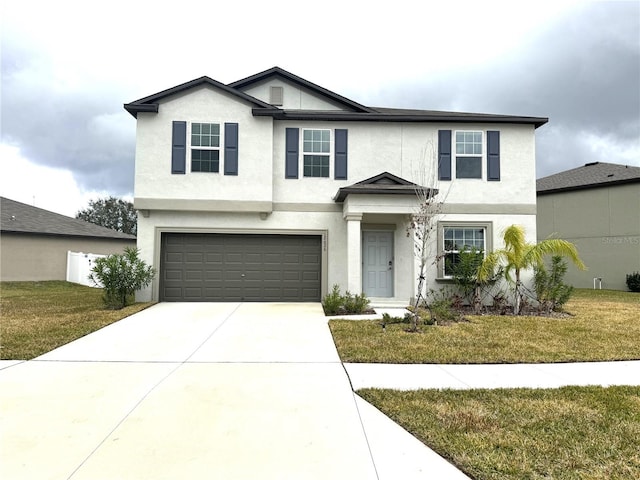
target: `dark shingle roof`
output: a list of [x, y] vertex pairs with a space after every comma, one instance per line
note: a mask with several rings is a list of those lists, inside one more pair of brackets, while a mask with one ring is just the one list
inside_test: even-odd
[[538, 179], [537, 182], [537, 194], [547, 194], [562, 191], [566, 191], [600, 187], [620, 184], [640, 182], [640, 167], [629, 166], [602, 162], [587, 163], [583, 166]]
[[[312, 121], [363, 121], [386, 122], [444, 122], [467, 123], [499, 123], [532, 124], [537, 128], [547, 123], [549, 118], [523, 116], [452, 112], [394, 108], [368, 107], [324, 88], [276, 66], [264, 71], [226, 85], [206, 76], [193, 80], [124, 105], [125, 109], [136, 118], [139, 112], [158, 113], [160, 101], [168, 97], [202, 85], [207, 85], [224, 91], [255, 105], [252, 110], [253, 116], [268, 116], [277, 120]], [[326, 111], [310, 110], [285, 110], [264, 102], [243, 92], [242, 89], [264, 81], [274, 76], [278, 76], [328, 98], [334, 102], [347, 108], [345, 111], [335, 110]]]
[[6, 198], [0, 196], [0, 231], [10, 233], [25, 233], [45, 235], [57, 235], [79, 237], [91, 237], [105, 239], [135, 240], [135, 236], [62, 215]]
[[275, 108], [266, 109], [254, 108], [252, 112], [254, 116], [270, 116], [278, 120], [307, 120], [330, 121], [365, 121], [388, 122], [426, 122], [485, 123], [533, 124], [536, 129], [548, 122], [548, 118], [536, 117], [456, 112], [448, 112], [424, 110], [376, 108], [367, 112], [304, 110], [286, 110]]

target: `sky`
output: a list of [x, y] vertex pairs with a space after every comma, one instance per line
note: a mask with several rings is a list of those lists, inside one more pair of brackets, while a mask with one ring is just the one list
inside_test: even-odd
[[374, 106], [549, 117], [549, 123], [536, 130], [537, 178], [598, 161], [640, 166], [640, 0], [611, 1], [543, 0], [528, 2], [483, 0], [437, 2], [396, 0], [392, 3], [326, 0], [319, 3], [280, 0], [231, 2], [199, 1], [172, 3], [130, 0], [105, 2], [36, 0], [28, 2], [3, 2], [0, 12], [1, 44], [0, 195], [73, 217], [93, 200], [111, 195], [133, 200], [135, 119], [122, 108], [124, 104], [205, 75], [226, 84], [277, 66], [357, 102]]

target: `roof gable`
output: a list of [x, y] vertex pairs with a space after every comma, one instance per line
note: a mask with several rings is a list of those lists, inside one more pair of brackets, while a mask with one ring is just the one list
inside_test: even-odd
[[537, 180], [536, 184], [537, 194], [547, 194], [562, 191], [567, 191], [601, 187], [622, 184], [640, 182], [640, 167], [601, 162], [592, 162], [580, 167], [555, 174]]
[[422, 190], [428, 189], [419, 185], [387, 172], [384, 172], [380, 174], [361, 181], [349, 186], [340, 188], [334, 197], [334, 202], [343, 202], [349, 194], [390, 194], [413, 195]]
[[240, 90], [268, 80], [274, 77], [279, 77], [290, 82], [309, 90], [319, 96], [328, 98], [329, 100], [356, 112], [371, 112], [371, 109], [354, 101], [311, 82], [289, 72], [279, 67], [275, 66], [267, 70], [234, 82], [228, 84], [229, 87]]
[[135, 240], [135, 236], [62, 215], [6, 198], [0, 196], [0, 231], [10, 233], [71, 236], [78, 237], [91, 237], [107, 239]]
[[230, 94], [254, 105], [254, 108], [260, 108], [273, 109], [273, 106], [247, 94], [241, 91], [228, 86], [207, 76], [204, 76], [137, 100], [128, 104], [124, 104], [124, 108], [133, 116], [137, 118], [138, 112], [147, 112], [158, 113], [159, 102], [168, 97], [202, 86], [207, 86], [224, 91]]
[[[500, 123], [533, 125], [537, 128], [547, 123], [549, 118], [522, 116], [486, 114], [391, 108], [377, 108], [365, 106], [293, 74], [277, 66], [226, 85], [205, 76], [123, 105], [125, 109], [135, 118], [139, 112], [158, 113], [159, 102], [168, 97], [205, 85], [221, 90], [253, 105], [252, 114], [256, 116], [269, 116], [276, 120], [311, 121], [349, 121], [447, 123]], [[313, 95], [339, 107], [344, 107], [344, 110], [307, 110], [279, 108], [244, 92], [243, 90], [275, 78], [278, 78], [299, 86]]]

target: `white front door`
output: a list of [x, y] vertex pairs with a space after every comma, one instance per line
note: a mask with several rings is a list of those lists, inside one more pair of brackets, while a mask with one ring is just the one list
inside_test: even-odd
[[363, 292], [369, 297], [393, 297], [393, 232], [363, 231]]

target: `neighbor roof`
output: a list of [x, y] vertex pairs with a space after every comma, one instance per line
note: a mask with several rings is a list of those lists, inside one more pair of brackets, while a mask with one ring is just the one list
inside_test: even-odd
[[[124, 105], [125, 109], [136, 118], [139, 112], [158, 112], [159, 102], [167, 97], [204, 85], [223, 90], [255, 105], [252, 111], [253, 116], [269, 116], [278, 120], [352, 121], [417, 122], [495, 123], [533, 124], [536, 129], [549, 121], [547, 117], [537, 117], [439, 111], [374, 107], [365, 106], [295, 75], [279, 67], [275, 67], [226, 85], [206, 76], [193, 80]], [[264, 102], [243, 92], [242, 89], [277, 76], [296, 84], [347, 108], [347, 111], [332, 110], [328, 111], [308, 110], [285, 110]]]
[[135, 236], [62, 215], [6, 198], [0, 196], [0, 232], [5, 233], [24, 233], [46, 235], [56, 235], [78, 237], [89, 237], [105, 239], [135, 240]]
[[537, 194], [542, 195], [562, 191], [567, 191], [601, 187], [606, 186], [640, 182], [640, 167], [601, 162], [588, 163], [583, 166], [538, 179], [537, 182]]

